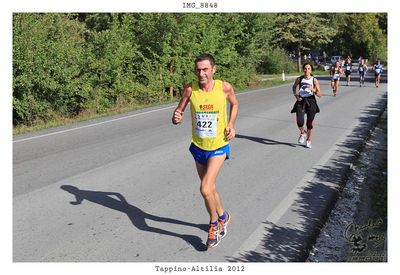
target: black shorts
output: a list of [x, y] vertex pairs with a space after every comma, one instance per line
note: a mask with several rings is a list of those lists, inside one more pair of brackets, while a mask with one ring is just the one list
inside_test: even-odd
[[351, 73], [351, 71], [347, 70], [345, 71], [346, 77], [350, 75]]
[[304, 117], [306, 113], [307, 115], [307, 119], [306, 126], [307, 124], [307, 129], [313, 129], [313, 124], [316, 113], [320, 112], [318, 105], [314, 96], [307, 98], [302, 98], [302, 101], [296, 101], [291, 111], [291, 113], [296, 113], [296, 120], [298, 127], [302, 127], [304, 124]]

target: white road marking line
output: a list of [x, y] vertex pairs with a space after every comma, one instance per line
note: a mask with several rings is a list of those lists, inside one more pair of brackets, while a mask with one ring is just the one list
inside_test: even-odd
[[173, 108], [176, 108], [176, 106], [172, 106], [164, 108], [149, 111], [119, 118], [109, 120], [84, 126], [79, 127], [61, 131], [51, 133], [32, 137], [13, 141], [15, 143], [30, 140], [48, 136], [69, 132], [82, 129], [100, 125], [125, 119], [134, 117], [159, 111], [165, 110]]
[[[174, 106], [167, 107], [141, 113], [123, 117], [109, 120], [84, 126], [79, 127], [61, 131], [54, 132], [37, 136], [26, 138], [24, 139], [14, 140], [13, 143], [16, 143], [35, 139], [64, 133], [78, 130], [82, 129], [96, 126], [104, 124], [121, 120], [138, 116], [155, 112], [169, 109], [174, 108], [176, 108], [175, 104]], [[242, 94], [246, 94], [255, 92], [259, 92], [263, 90], [275, 88], [278, 88], [285, 85], [280, 85], [282, 86], [274, 86], [265, 88], [261, 88], [256, 90], [251, 90], [237, 93], [236, 96], [238, 96]]]

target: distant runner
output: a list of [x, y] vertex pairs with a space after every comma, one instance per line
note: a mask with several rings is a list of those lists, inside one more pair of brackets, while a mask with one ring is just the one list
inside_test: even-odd
[[336, 61], [334, 66], [332, 66], [330, 72], [331, 82], [331, 86], [333, 90], [333, 94], [336, 98], [336, 94], [338, 90], [340, 79], [340, 78], [343, 74], [343, 71], [341, 67], [339, 61]]
[[[219, 195], [216, 190], [215, 180], [225, 160], [229, 158], [230, 154], [229, 141], [235, 137], [234, 125], [238, 111], [239, 104], [235, 96], [232, 85], [227, 82], [212, 79], [216, 70], [214, 58], [208, 54], [202, 54], [195, 59], [195, 70], [198, 80], [197, 82], [190, 83], [185, 87], [180, 101], [173, 114], [172, 123], [176, 124], [180, 123], [183, 117], [185, 109], [190, 100], [191, 105], [192, 133], [191, 145], [189, 149], [194, 158], [198, 174], [201, 181], [201, 186], [200, 191], [204, 199], [206, 207], [210, 217], [209, 232], [207, 242], [208, 248], [216, 247], [227, 233], [227, 226], [231, 220], [230, 214], [223, 209]], [[230, 115], [228, 121], [227, 110], [227, 100], [230, 104]]]
[[344, 64], [346, 78], [347, 82], [347, 86], [349, 86], [351, 77], [352, 67], [352, 62], [350, 57], [348, 56]]
[[[313, 126], [314, 120], [316, 113], [320, 112], [319, 108], [316, 101], [315, 95], [321, 97], [322, 95], [318, 81], [312, 74], [313, 66], [306, 62], [303, 66], [304, 75], [297, 78], [292, 88], [293, 93], [297, 100], [292, 109], [290, 113], [296, 113], [296, 117], [297, 125], [300, 131], [300, 135], [298, 141], [300, 144], [304, 144], [306, 141], [306, 148], [312, 148], [311, 140], [311, 136], [313, 131]], [[307, 133], [305, 132], [304, 125], [304, 115], [307, 114]], [[296, 92], [297, 86], [299, 86], [299, 93]]]
[[363, 84], [364, 85], [365, 78], [366, 72], [367, 74], [368, 69], [367, 65], [364, 63], [364, 59], [361, 59], [360, 62], [358, 69], [360, 78], [360, 86], [361, 88]]
[[339, 64], [339, 66], [343, 71], [344, 65], [344, 60], [342, 60], [339, 56], [338, 60]]
[[376, 87], [378, 87], [380, 83], [380, 77], [383, 71], [383, 68], [380, 62], [380, 60], [377, 60], [376, 65], [375, 63], [372, 69], [374, 72], [375, 70], [375, 83]]

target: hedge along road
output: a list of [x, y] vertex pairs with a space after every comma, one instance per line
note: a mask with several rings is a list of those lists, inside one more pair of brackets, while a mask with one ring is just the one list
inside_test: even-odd
[[206, 250], [208, 216], [199, 190], [200, 184], [189, 148], [191, 132], [190, 112], [187, 108], [183, 124], [172, 126], [171, 117], [176, 104], [166, 105], [131, 113], [13, 137], [13, 259], [18, 262], [61, 261], [170, 262], [288, 261], [300, 261], [304, 260], [322, 222], [333, 202], [354, 154], [387, 103], [386, 73], [379, 88], [375, 88], [372, 75], [368, 75], [366, 86], [360, 88], [354, 74], [350, 87], [343, 86], [343, 78], [337, 97], [333, 98], [328, 77], [319, 76], [323, 97], [318, 100], [321, 111], [315, 118], [312, 150], [297, 144], [298, 132], [294, 114], [289, 113], [294, 102], [290, 84], [236, 93], [240, 104], [236, 127], [237, 136], [231, 143], [231, 159], [226, 161], [217, 179], [217, 187], [224, 205], [232, 215], [232, 221], [228, 228], [228, 234], [217, 248]]

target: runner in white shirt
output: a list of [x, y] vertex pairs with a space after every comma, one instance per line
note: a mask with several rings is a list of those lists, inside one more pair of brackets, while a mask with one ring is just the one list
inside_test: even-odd
[[336, 61], [334, 66], [332, 66], [330, 72], [331, 82], [331, 86], [333, 90], [333, 94], [336, 98], [336, 92], [337, 94], [340, 78], [343, 74], [343, 71], [341, 67], [340, 69], [340, 63], [337, 61]]
[[[315, 95], [321, 97], [322, 95], [320, 90], [320, 86], [317, 79], [312, 75], [312, 65], [306, 62], [303, 66], [304, 75], [297, 78], [292, 88], [293, 94], [297, 99], [290, 113], [296, 113], [296, 121], [300, 134], [298, 141], [301, 144], [306, 143], [305, 146], [307, 148], [312, 148], [311, 141], [311, 137], [313, 130], [314, 119], [316, 114], [320, 111], [317, 103]], [[307, 120], [306, 124], [307, 128], [307, 131], [305, 131], [304, 126], [304, 117], [307, 113]], [[299, 87], [299, 92], [296, 91], [297, 87]]]
[[351, 75], [350, 77], [352, 70], [352, 62], [350, 57], [348, 56], [344, 64], [345, 73], [347, 82], [347, 86], [349, 86], [350, 82]]

